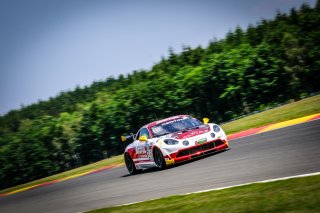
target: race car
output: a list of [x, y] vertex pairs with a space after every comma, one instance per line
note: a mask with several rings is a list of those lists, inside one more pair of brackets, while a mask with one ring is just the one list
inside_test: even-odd
[[126, 166], [130, 174], [135, 174], [142, 170], [154, 167], [158, 167], [159, 169], [163, 169], [170, 165], [185, 161], [222, 150], [226, 150], [229, 146], [227, 138], [225, 133], [219, 125], [213, 123], [209, 123], [209, 118], [204, 118], [202, 122], [188, 115], [178, 115], [150, 123], [140, 128], [136, 135], [132, 134], [127, 136], [121, 136], [122, 141], [125, 141], [133, 137], [133, 142], [125, 148], [124, 157]]

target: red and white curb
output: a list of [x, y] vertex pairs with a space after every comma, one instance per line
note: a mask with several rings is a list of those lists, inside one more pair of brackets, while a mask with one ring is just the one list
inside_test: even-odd
[[315, 114], [298, 118], [273, 124], [269, 124], [261, 127], [254, 128], [236, 133], [229, 135], [228, 136], [228, 140], [232, 140], [241, 138], [256, 134], [265, 132], [269, 131], [286, 127], [296, 125], [302, 123], [311, 121], [315, 120], [320, 119], [320, 113], [316, 113], [318, 114]]
[[117, 167], [122, 166], [122, 164], [118, 164], [120, 165], [112, 165], [103, 167], [98, 169], [92, 170], [78, 174], [65, 177], [50, 181], [43, 183], [38, 184], [27, 187], [26, 187], [16, 190], [5, 193], [0, 194], [0, 197], [2, 197], [20, 192], [26, 191], [32, 189], [49, 185], [60, 182], [78, 177], [84, 176], [87, 175], [92, 174], [103, 171], [111, 169]]

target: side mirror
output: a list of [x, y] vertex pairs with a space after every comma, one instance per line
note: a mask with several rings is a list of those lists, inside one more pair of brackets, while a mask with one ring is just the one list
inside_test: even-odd
[[147, 139], [147, 136], [143, 135], [144, 136], [140, 136], [138, 140], [141, 142], [143, 142], [147, 141], [148, 137]]
[[121, 141], [124, 142], [129, 139], [132, 138], [133, 138], [133, 134], [131, 133], [130, 135], [122, 136], [121, 137]]
[[203, 122], [204, 124], [208, 124], [209, 120], [209, 118], [203, 118]]

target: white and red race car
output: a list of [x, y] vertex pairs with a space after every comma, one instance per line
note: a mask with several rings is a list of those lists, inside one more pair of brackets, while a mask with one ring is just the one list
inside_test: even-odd
[[227, 149], [229, 146], [226, 135], [222, 128], [216, 124], [208, 123], [209, 119], [205, 118], [203, 123], [196, 119], [188, 115], [178, 115], [150, 123], [141, 128], [136, 135], [131, 134], [131, 136], [121, 136], [121, 139], [124, 141], [132, 137], [134, 141], [126, 147], [124, 154], [124, 158], [126, 166], [130, 174], [135, 174], [141, 170], [149, 168], [157, 167], [163, 170], [166, 166], [188, 160], [218, 151]]

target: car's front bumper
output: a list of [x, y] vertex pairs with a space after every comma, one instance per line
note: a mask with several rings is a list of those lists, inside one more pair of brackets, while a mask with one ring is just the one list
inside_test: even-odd
[[180, 150], [174, 153], [169, 154], [171, 155], [164, 156], [167, 165], [168, 165], [176, 163], [193, 159], [198, 157], [227, 149], [229, 146], [228, 141], [226, 140], [217, 139], [217, 140], [210, 141], [202, 144], [200, 144], [186, 148]]

